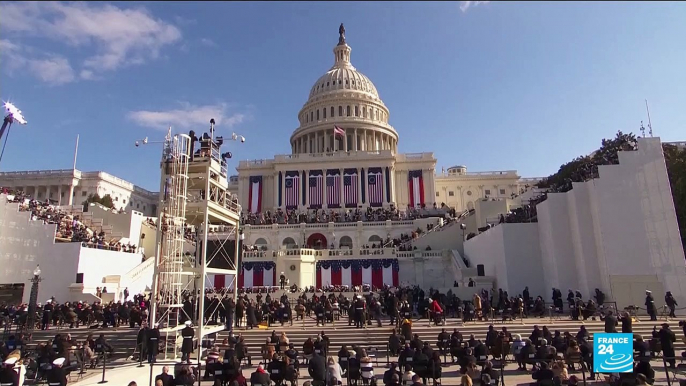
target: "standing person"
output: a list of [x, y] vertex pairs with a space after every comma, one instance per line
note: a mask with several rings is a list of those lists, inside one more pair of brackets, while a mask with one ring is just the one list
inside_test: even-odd
[[285, 289], [286, 282], [286, 278], [284, 272], [281, 272], [280, 275], [280, 289], [283, 290]]
[[191, 361], [190, 356], [193, 351], [193, 338], [195, 334], [193, 329], [191, 326], [191, 321], [185, 321], [185, 327], [182, 329], [181, 334], [183, 339], [182, 344], [182, 355], [181, 362], [187, 362], [189, 365]]
[[156, 363], [156, 358], [159, 352], [159, 342], [160, 338], [159, 323], [155, 323], [152, 329], [149, 330], [147, 336], [148, 363]]
[[669, 317], [672, 318], [676, 318], [675, 311], [676, 306], [678, 306], [678, 304], [674, 298], [671, 292], [672, 291], [667, 291], [665, 295], [665, 303], [668, 307], [670, 311]]
[[663, 355], [665, 362], [667, 362], [671, 368], [675, 368], [675, 353], [674, 342], [676, 342], [676, 335], [670, 329], [668, 323], [663, 323], [661, 330], [659, 330], [658, 334], [662, 348]]
[[53, 304], [51, 299], [49, 299], [43, 307], [43, 313], [42, 317], [41, 330], [48, 330], [49, 328], [50, 322], [52, 318], [52, 315], [54, 308]]
[[653, 321], [657, 321], [656, 309], [655, 306], [654, 299], [652, 295], [652, 291], [646, 290], [646, 295], [645, 304], [647, 312], [650, 316], [650, 320]]
[[622, 333], [632, 333], [632, 318], [627, 312], [623, 312], [621, 318], [621, 325]]
[[141, 360], [144, 358], [148, 358], [148, 335], [149, 329], [146, 322], [142, 322], [141, 327], [137, 335], [137, 343]]

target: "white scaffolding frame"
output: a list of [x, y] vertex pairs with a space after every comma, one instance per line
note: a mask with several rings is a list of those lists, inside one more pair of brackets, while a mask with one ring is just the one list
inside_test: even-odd
[[[197, 342], [197, 361], [201, 360], [204, 351], [202, 343], [205, 336], [224, 330], [224, 325], [207, 325], [207, 321], [224, 306], [224, 300], [231, 296], [237, 301], [240, 246], [241, 240], [239, 226], [241, 208], [236, 198], [227, 191], [227, 164], [220, 158], [219, 147], [214, 142], [210, 142], [209, 152], [204, 152], [197, 156], [191, 155], [193, 144], [190, 135], [180, 134], [171, 137], [171, 128], [165, 143], [161, 165], [160, 210], [156, 243], [156, 257], [151, 316], [151, 323], [160, 322], [162, 335], [173, 345], [173, 350], [169, 350], [169, 342], [164, 351], [165, 359], [169, 359], [169, 351], [173, 351], [172, 359], [178, 357], [180, 334], [183, 325], [179, 325], [181, 313], [185, 312], [183, 305], [184, 292], [193, 294], [193, 315], [185, 315], [186, 319], [194, 322]], [[234, 287], [232, 291], [217, 295], [219, 306], [208, 311], [205, 319], [205, 289], [208, 285], [208, 275], [228, 275], [232, 278], [225, 286]], [[188, 225], [195, 227], [197, 237], [195, 255], [184, 254], [185, 230]], [[208, 241], [218, 241], [214, 252], [208, 257]], [[225, 248], [226, 242], [236, 240], [232, 256]], [[228, 233], [220, 240], [212, 231], [219, 228]], [[225, 267], [229, 268], [214, 268], [209, 265]]]
[[188, 135], [180, 134], [172, 136], [170, 128], [164, 142], [161, 164], [160, 213], [157, 223], [157, 231], [153, 286], [152, 291], [151, 324], [160, 323], [165, 345], [163, 352], [166, 360], [169, 349], [169, 342], [173, 342], [173, 356], [176, 358], [180, 328], [179, 323], [180, 315], [183, 310], [183, 302], [181, 296], [188, 279], [183, 277], [189, 275], [184, 269], [184, 257], [183, 250], [185, 239], [188, 175], [189, 157], [191, 140]]

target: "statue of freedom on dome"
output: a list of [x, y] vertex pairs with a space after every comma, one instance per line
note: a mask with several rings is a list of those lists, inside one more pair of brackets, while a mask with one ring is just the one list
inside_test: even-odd
[[339, 29], [339, 41], [338, 45], [342, 45], [346, 44], [345, 37], [345, 28], [343, 23], [341, 23]]

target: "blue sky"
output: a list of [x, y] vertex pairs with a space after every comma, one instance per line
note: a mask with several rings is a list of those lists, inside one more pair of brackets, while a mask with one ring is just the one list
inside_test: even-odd
[[179, 131], [206, 131], [210, 117], [218, 119], [218, 134], [230, 135], [233, 130], [247, 137], [246, 144], [230, 143], [236, 160], [266, 158], [290, 152], [288, 138], [297, 125], [297, 115], [316, 79], [331, 67], [339, 23], [344, 22], [353, 65], [374, 82], [390, 112], [390, 121], [399, 133], [401, 152], [434, 151], [439, 168], [464, 163], [472, 171], [517, 169], [523, 177], [544, 176], [556, 171], [561, 164], [597, 148], [602, 138], [612, 136], [618, 130], [638, 132], [640, 121], [646, 119], [644, 99], [649, 101], [654, 132], [666, 141], [686, 140], [686, 3], [611, 2], [557, 3], [533, 2], [407, 2], [389, 3], [339, 2], [311, 3], [263, 2], [7, 3], [0, 4], [0, 96], [21, 108], [30, 124], [12, 128], [0, 171], [71, 168], [76, 134], [81, 134], [77, 167], [82, 170], [103, 170], [152, 190], [158, 187], [160, 147], [133, 147], [136, 138], [162, 139], [168, 123]]

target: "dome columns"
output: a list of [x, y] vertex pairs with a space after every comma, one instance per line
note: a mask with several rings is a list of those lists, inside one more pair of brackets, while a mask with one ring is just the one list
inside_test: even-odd
[[397, 154], [397, 137], [377, 130], [365, 128], [344, 128], [347, 134], [343, 137], [334, 137], [333, 128], [330, 130], [321, 130], [306, 134], [301, 135], [294, 138], [291, 144], [292, 148], [292, 154], [320, 153], [336, 151], [374, 151], [389, 150]]

